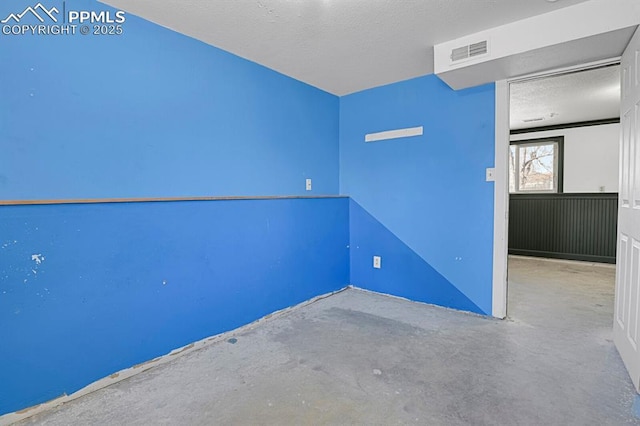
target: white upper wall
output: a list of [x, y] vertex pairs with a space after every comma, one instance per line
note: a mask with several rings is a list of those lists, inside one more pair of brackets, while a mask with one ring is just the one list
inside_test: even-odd
[[[618, 192], [619, 148], [620, 124], [612, 124], [519, 134], [511, 136], [511, 141], [535, 139], [558, 136], [564, 136], [564, 171], [563, 188], [566, 193]], [[603, 186], [605, 191], [600, 191]]]

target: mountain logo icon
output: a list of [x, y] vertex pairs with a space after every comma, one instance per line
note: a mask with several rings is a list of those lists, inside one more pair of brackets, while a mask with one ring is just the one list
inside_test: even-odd
[[16, 14], [12, 13], [3, 20], [0, 23], [5, 24], [9, 23], [12, 19], [15, 23], [19, 23], [22, 19], [24, 17], [30, 13], [38, 19], [42, 23], [46, 22], [43, 16], [47, 17], [56, 23], [58, 22], [55, 14], [59, 13], [58, 9], [54, 7], [50, 9], [48, 9], [40, 3], [39, 3], [32, 7], [28, 6], [21, 14]]

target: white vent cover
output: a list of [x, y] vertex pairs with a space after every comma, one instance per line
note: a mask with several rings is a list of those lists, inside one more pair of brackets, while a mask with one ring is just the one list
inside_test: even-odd
[[450, 57], [452, 63], [461, 61], [479, 56], [484, 55], [488, 53], [488, 42], [489, 41], [485, 40], [480, 42], [456, 48], [452, 50]]

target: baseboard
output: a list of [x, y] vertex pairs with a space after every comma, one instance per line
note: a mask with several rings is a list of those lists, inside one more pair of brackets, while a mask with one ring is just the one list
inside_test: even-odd
[[581, 265], [593, 266], [603, 268], [615, 269], [616, 267], [615, 263], [613, 264], [609, 263], [595, 262], [576, 260], [572, 260], [557, 258], [548, 258], [535, 256], [513, 255], [511, 254], [507, 257], [510, 259], [523, 259], [541, 261], [545, 262]]
[[519, 249], [510, 249], [508, 251], [509, 255], [515, 255], [533, 257], [538, 257], [556, 259], [560, 259], [577, 261], [601, 263], [614, 264], [616, 263], [616, 258], [607, 256], [598, 256], [582, 254], [568, 253], [562, 253], [542, 251]]

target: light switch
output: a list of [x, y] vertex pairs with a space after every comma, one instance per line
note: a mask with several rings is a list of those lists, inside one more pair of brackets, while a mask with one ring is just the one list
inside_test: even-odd
[[486, 171], [486, 180], [487, 182], [491, 182], [495, 181], [495, 168], [487, 168]]

